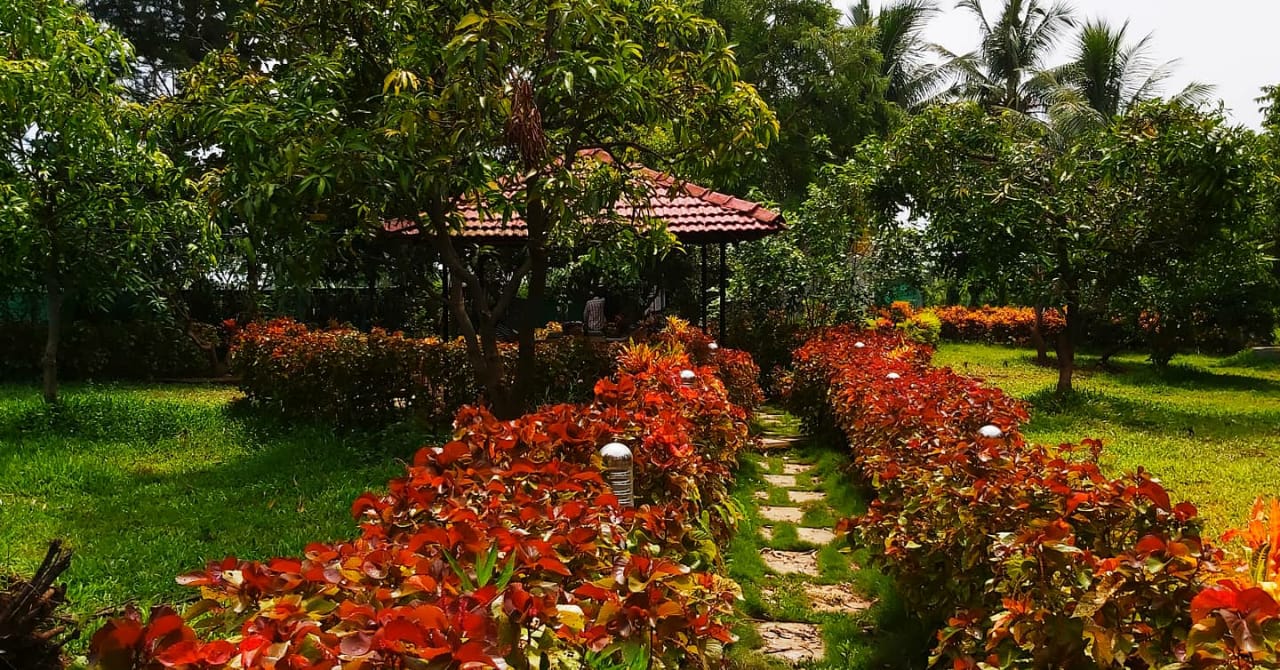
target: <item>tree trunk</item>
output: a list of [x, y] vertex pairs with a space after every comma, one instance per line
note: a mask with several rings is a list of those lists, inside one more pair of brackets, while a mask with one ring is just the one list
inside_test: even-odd
[[522, 412], [529, 410], [537, 387], [538, 363], [537, 365], [535, 332], [538, 319], [543, 312], [548, 262], [545, 250], [539, 245], [531, 244], [529, 250], [531, 263], [526, 304], [522, 314], [523, 323], [519, 324], [519, 344], [516, 377], [516, 400]]
[[46, 275], [47, 309], [47, 322], [48, 328], [45, 349], [42, 359], [43, 379], [43, 397], [45, 402], [51, 404], [56, 403], [58, 399], [58, 352], [62, 327], [64, 293], [52, 261]]
[[1057, 339], [1057, 350], [1059, 377], [1056, 389], [1057, 394], [1061, 396], [1067, 395], [1073, 392], [1073, 375], [1075, 367], [1075, 353], [1076, 333], [1078, 329], [1079, 309], [1073, 302], [1068, 302], [1065, 308], [1065, 326]]
[[1037, 351], [1036, 363], [1040, 365], [1047, 365], [1049, 362], [1047, 351], [1047, 341], [1044, 335], [1044, 306], [1037, 304], [1034, 308], [1034, 324], [1031, 339]]
[[[513, 406], [511, 389], [507, 383], [505, 365], [497, 342], [496, 321], [484, 306], [488, 297], [474, 275], [466, 285], [459, 281], [451, 281], [449, 307], [456, 321], [458, 330], [467, 347], [468, 359], [472, 367], [475, 380], [481, 388], [495, 415], [502, 420], [519, 416], [519, 410]], [[443, 254], [446, 250], [459, 265], [454, 269], [462, 270], [461, 260], [452, 247], [452, 240], [446, 236], [445, 241], [435, 240], [437, 247]], [[468, 310], [464, 291], [471, 291], [472, 302], [480, 312], [474, 321]]]
[[189, 318], [185, 320], [184, 331], [190, 341], [205, 354], [208, 360], [210, 373], [214, 377], [222, 377], [227, 375], [229, 371], [228, 363], [219, 355], [218, 344], [203, 337], [195, 327], [196, 323]]
[[479, 337], [483, 360], [481, 375], [487, 398], [496, 417], [505, 420], [513, 419], [520, 416], [523, 408], [518, 394], [507, 374], [506, 363], [502, 356], [496, 329], [497, 319], [491, 317], [483, 320], [479, 329]]
[[247, 258], [246, 279], [246, 297], [247, 301], [245, 317], [245, 321], [250, 322], [258, 320], [260, 316], [259, 304], [260, 300], [260, 293], [259, 289], [260, 281], [260, 269], [256, 259]]
[[365, 271], [366, 287], [366, 298], [367, 302], [365, 311], [368, 327], [370, 329], [379, 324], [378, 285], [378, 280], [379, 274], [377, 265], [371, 259], [366, 259]]
[[968, 298], [968, 306], [971, 308], [977, 308], [981, 306], [981, 297], [985, 290], [985, 285], [981, 283], [970, 284], [968, 288], [969, 297]]
[[1102, 369], [1106, 369], [1110, 366], [1111, 358], [1120, 353], [1125, 349], [1128, 344], [1125, 340], [1111, 346], [1102, 353], [1098, 362], [1098, 367]]

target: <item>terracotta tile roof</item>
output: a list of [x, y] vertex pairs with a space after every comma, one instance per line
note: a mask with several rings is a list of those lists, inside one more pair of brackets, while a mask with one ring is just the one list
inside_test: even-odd
[[[639, 206], [623, 198], [615, 205], [615, 213], [623, 219], [653, 217], [664, 222], [667, 229], [682, 242], [695, 244], [754, 240], [785, 230], [785, 222], [780, 214], [755, 203], [686, 182], [680, 182], [669, 176], [647, 168], [634, 171], [652, 194], [647, 203]], [[497, 245], [517, 243], [528, 235], [525, 222], [516, 215], [505, 221], [500, 218], [482, 216], [475, 207], [463, 209], [465, 223], [458, 235], [480, 243]], [[417, 235], [418, 231], [411, 221], [388, 221], [384, 226], [385, 232], [407, 236]], [[602, 152], [595, 152], [593, 158], [611, 163], [613, 158]]]

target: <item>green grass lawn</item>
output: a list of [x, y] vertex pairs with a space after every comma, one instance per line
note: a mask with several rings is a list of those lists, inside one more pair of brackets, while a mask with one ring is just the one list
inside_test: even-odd
[[363, 491], [378, 488], [403, 471], [403, 463], [428, 437], [408, 430], [342, 437], [315, 426], [285, 426], [234, 407], [235, 391], [228, 388], [188, 386], [110, 387], [69, 386], [61, 408], [46, 409], [33, 388], [0, 385], [0, 569], [29, 573], [42, 557], [48, 540], [62, 537], [76, 550], [66, 581], [75, 613], [83, 616], [132, 601], [144, 605], [188, 599], [193, 592], [175, 584], [174, 576], [230, 554], [253, 559], [299, 553], [308, 542], [352, 537], [356, 527], [349, 514], [351, 501]]
[[1053, 394], [1057, 370], [1034, 365], [1034, 352], [1018, 348], [984, 345], [943, 343], [934, 362], [981, 378], [1011, 394], [1029, 401], [1033, 421], [1024, 429], [1029, 439], [1045, 443], [1077, 442], [1084, 437], [1099, 437], [1104, 443], [1103, 466], [1115, 474], [1143, 467], [1152, 472], [1171, 490], [1175, 498], [1189, 500], [1201, 509], [1213, 537], [1228, 528], [1243, 523], [1256, 496], [1280, 496], [1280, 366], [1252, 363], [1245, 357], [1182, 356], [1164, 372], [1150, 365], [1141, 353], [1113, 358], [1116, 370], [1097, 370], [1094, 359], [1084, 356], [1076, 380], [1077, 396], [1061, 402]]

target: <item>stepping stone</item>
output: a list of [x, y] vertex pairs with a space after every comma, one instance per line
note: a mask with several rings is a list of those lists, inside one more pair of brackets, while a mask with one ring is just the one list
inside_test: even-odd
[[783, 474], [794, 475], [805, 473], [810, 471], [812, 468], [809, 464], [785, 462], [783, 465]]
[[811, 528], [797, 527], [797, 536], [800, 541], [816, 545], [825, 545], [834, 541], [837, 537], [831, 530], [819, 528]]
[[769, 485], [785, 488], [792, 488], [797, 486], [795, 475], [764, 475], [764, 479]]
[[756, 491], [753, 495], [754, 499], [763, 501], [768, 499], [768, 493], [765, 491]]
[[820, 575], [815, 552], [780, 551], [766, 548], [761, 550], [761, 557], [768, 568], [780, 574], [801, 574], [815, 577]]
[[816, 625], [800, 623], [764, 622], [757, 625], [764, 644], [761, 650], [764, 655], [793, 664], [819, 660], [825, 656], [824, 648], [820, 631]]
[[849, 585], [845, 584], [837, 585], [826, 585], [806, 584], [804, 588], [805, 593], [814, 609], [821, 612], [855, 613], [867, 610], [874, 605], [875, 601], [864, 598], [853, 592]]
[[773, 535], [773, 526], [763, 526], [760, 528], [760, 532], [763, 538], [767, 541], [772, 541]]
[[765, 506], [761, 506], [758, 510], [760, 516], [764, 519], [775, 522], [782, 522], [799, 523], [803, 516], [803, 512], [799, 508], [791, 507]]
[[788, 490], [788, 494], [789, 498], [792, 503], [801, 504], [812, 502], [821, 501], [825, 499], [825, 494], [821, 492]]
[[800, 438], [780, 438], [766, 437], [761, 439], [761, 446], [765, 449], [784, 449], [792, 447], [796, 443], [800, 441]]

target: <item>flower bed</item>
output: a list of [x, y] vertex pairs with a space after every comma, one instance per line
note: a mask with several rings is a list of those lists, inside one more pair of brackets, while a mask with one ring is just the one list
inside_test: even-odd
[[[841, 524], [853, 542], [870, 548], [912, 608], [941, 622], [932, 660], [954, 667], [1275, 667], [1280, 628], [1276, 586], [1280, 554], [1274, 552], [1249, 574], [1232, 567], [1222, 552], [1201, 538], [1196, 508], [1188, 503], [1173, 504], [1164, 488], [1145, 471], [1110, 479], [1098, 469], [1099, 441], [1052, 447], [1026, 443], [1018, 428], [1028, 417], [1020, 403], [975, 379], [930, 366], [931, 349], [897, 335], [838, 328], [823, 332], [797, 351], [788, 391], [791, 405], [813, 430], [839, 430], [852, 446], [857, 472], [877, 493], [867, 514]], [[1280, 508], [1252, 524], [1247, 538], [1257, 553], [1280, 544]]]
[[[288, 417], [323, 420], [342, 425], [378, 426], [411, 416], [428, 425], [447, 425], [459, 408], [476, 401], [483, 394], [472, 373], [463, 340], [443, 341], [437, 338], [413, 338], [379, 329], [367, 333], [350, 328], [313, 329], [286, 318], [265, 323], [249, 324], [238, 333], [232, 355], [233, 370], [241, 376], [241, 387], [250, 401]], [[535, 386], [544, 393], [535, 403], [578, 402], [590, 399], [595, 381], [608, 374], [621, 347], [575, 337], [540, 340], [537, 345], [539, 378]], [[710, 338], [681, 320], [672, 319], [657, 341], [690, 353], [696, 363], [712, 366], [723, 378], [733, 401], [751, 410], [764, 399], [758, 384], [759, 371], [747, 354], [729, 349], [709, 350]], [[502, 352], [513, 369], [517, 353], [515, 344], [502, 344]]]
[[[420, 451], [404, 477], [390, 482], [387, 493], [362, 495], [352, 506], [361, 531], [354, 541], [310, 544], [300, 556], [260, 562], [227, 558], [179, 580], [200, 590], [202, 599], [182, 614], [159, 608], [145, 621], [136, 612], [113, 620], [92, 637], [91, 663], [105, 670], [144, 668], [362, 668], [370, 670], [439, 667], [684, 667], [716, 658], [731, 637], [725, 623], [738, 587], [719, 574], [720, 554], [734, 517], [725, 487], [739, 452], [750, 444], [745, 410], [733, 404], [711, 367], [697, 366], [685, 352], [636, 344], [621, 351], [614, 377], [598, 381], [590, 404], [552, 406], [512, 421], [499, 421], [483, 409], [465, 408], [456, 415], [454, 441]], [[623, 509], [600, 475], [597, 451], [611, 439], [629, 444], [634, 452], [639, 508]], [[694, 384], [683, 383], [679, 373], [688, 368], [698, 373]]]

